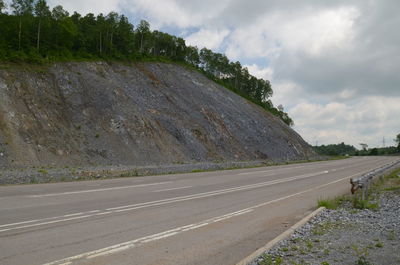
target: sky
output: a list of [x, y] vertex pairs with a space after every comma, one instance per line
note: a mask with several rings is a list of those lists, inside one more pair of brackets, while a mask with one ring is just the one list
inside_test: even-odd
[[272, 100], [275, 105], [282, 104], [295, 122], [294, 128], [309, 144], [316, 145], [345, 142], [359, 148], [359, 143], [366, 143], [371, 147], [381, 147], [385, 138], [385, 146], [395, 145], [393, 140], [400, 131], [400, 16], [400, 5], [398, 0], [334, 0], [330, 1], [312, 0], [204, 0], [200, 1], [180, 0], [110, 0], [106, 1], [90, 0], [47, 0], [51, 7], [60, 4], [71, 12], [75, 10], [82, 14], [116, 11], [127, 15], [135, 25], [141, 18], [149, 21], [153, 28], [186, 38], [187, 44], [210, 48], [215, 51], [225, 53], [231, 61], [239, 61], [248, 68], [251, 74], [271, 81], [274, 92]]

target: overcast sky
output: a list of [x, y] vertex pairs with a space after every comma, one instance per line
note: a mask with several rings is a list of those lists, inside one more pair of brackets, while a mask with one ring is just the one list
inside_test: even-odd
[[180, 0], [112, 0], [108, 1], [88, 0], [48, 0], [51, 7], [60, 4], [70, 11], [76, 10], [83, 14], [89, 12], [95, 13], [115, 11], [126, 14], [134, 24], [142, 18], [149, 21], [153, 28], [184, 37], [188, 44], [207, 47], [226, 54], [231, 60], [238, 61], [247, 66], [253, 75], [270, 80], [274, 90], [273, 101], [275, 105], [282, 104], [296, 123], [295, 128], [310, 144], [324, 144], [344, 142], [360, 147], [358, 143], [366, 143], [372, 146], [382, 146], [384, 136], [387, 145], [393, 145], [395, 136], [400, 130], [400, 4], [398, 0], [334, 0], [330, 1], [312, 0], [204, 0], [200, 1]]

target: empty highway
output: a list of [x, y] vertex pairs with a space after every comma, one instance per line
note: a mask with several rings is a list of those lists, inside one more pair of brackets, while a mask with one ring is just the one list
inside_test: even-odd
[[399, 159], [398, 157], [360, 157], [349, 159], [280, 166], [184, 174], [115, 179], [107, 180], [0, 187], [0, 264], [7, 265], [45, 264], [49, 265], [88, 264], [234, 264], [281, 233], [315, 208], [318, 199], [348, 193], [350, 188], [349, 179]]

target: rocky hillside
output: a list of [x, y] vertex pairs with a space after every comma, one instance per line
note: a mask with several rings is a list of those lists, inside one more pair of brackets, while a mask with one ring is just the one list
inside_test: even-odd
[[91, 63], [58, 63], [48, 67], [25, 65], [0, 65], [0, 168], [52, 165], [58, 166], [75, 165], [146, 165], [216, 161], [237, 161], [263, 159], [278, 161], [306, 159], [314, 154], [308, 144], [294, 131], [280, 120], [257, 106], [211, 81], [197, 72], [174, 64], [148, 63], [130, 65], [89, 62]]

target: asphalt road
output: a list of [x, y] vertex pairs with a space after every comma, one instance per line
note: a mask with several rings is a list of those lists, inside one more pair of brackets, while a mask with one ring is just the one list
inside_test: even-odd
[[396, 157], [365, 157], [341, 160], [271, 167], [210, 172], [81, 182], [0, 187], [0, 265], [49, 264], [234, 264], [268, 242], [314, 209], [319, 199], [350, 192], [349, 179], [400, 158]]

